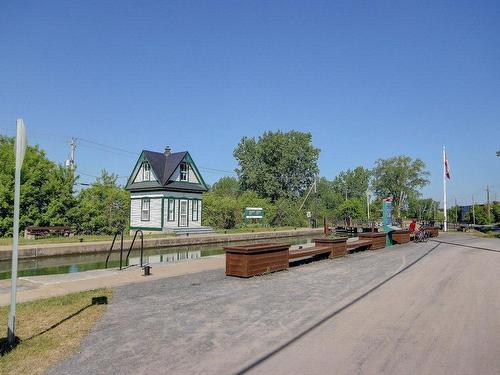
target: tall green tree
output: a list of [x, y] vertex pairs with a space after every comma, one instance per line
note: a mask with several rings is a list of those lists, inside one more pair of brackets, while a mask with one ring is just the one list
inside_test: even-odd
[[470, 209], [466, 216], [466, 218], [470, 223], [474, 223], [474, 218], [475, 216], [475, 224], [482, 225], [490, 224], [489, 220], [488, 219], [487, 209], [485, 205], [474, 205], [474, 210]]
[[[27, 146], [21, 177], [21, 191], [20, 226], [21, 230], [28, 226], [63, 225], [70, 225], [69, 213], [76, 203], [73, 194], [73, 187], [75, 180], [73, 172], [49, 160], [43, 151], [37, 146], [28, 146]], [[12, 236], [12, 229], [15, 161], [14, 150], [14, 139], [10, 137], [0, 136], [0, 194], [0, 236]]]
[[408, 203], [406, 212], [408, 217], [413, 218], [420, 220], [432, 220], [437, 218], [437, 213], [439, 205], [439, 202], [435, 201], [431, 198], [417, 198], [412, 196], [408, 199]]
[[203, 225], [211, 226], [215, 228], [228, 229], [241, 225], [243, 217], [238, 200], [236, 197], [229, 195], [219, 195], [213, 192], [203, 194], [203, 213], [202, 217]]
[[339, 219], [345, 220], [349, 224], [351, 224], [351, 221], [357, 219], [362, 219], [366, 218], [365, 206], [361, 200], [356, 198], [350, 198], [342, 203], [336, 208], [335, 213], [335, 217]]
[[500, 223], [500, 203], [498, 202], [494, 202], [491, 209], [492, 216], [495, 223]]
[[80, 191], [77, 198], [78, 202], [76, 207], [71, 212], [72, 220], [78, 233], [85, 234], [114, 234], [119, 230], [124, 229], [129, 225], [130, 194], [117, 184], [117, 175], [109, 173], [103, 169], [101, 176], [89, 187]]
[[340, 194], [346, 200], [351, 198], [366, 199], [366, 194], [369, 188], [369, 184], [371, 175], [371, 171], [361, 166], [357, 166], [354, 170], [348, 169], [345, 171], [341, 171], [335, 178], [332, 183], [333, 188], [337, 194]]
[[211, 187], [210, 191], [220, 196], [225, 195], [236, 197], [241, 193], [240, 187], [240, 183], [237, 178], [233, 177], [226, 176], [221, 178]]
[[397, 156], [387, 159], [380, 159], [376, 161], [373, 171], [372, 189], [379, 198], [392, 197], [397, 217], [401, 217], [401, 213], [410, 198], [414, 198], [420, 196], [420, 190], [429, 183], [428, 177], [430, 173], [426, 170], [425, 163], [419, 159], [413, 159], [408, 156]]
[[301, 227], [307, 225], [307, 220], [303, 210], [299, 210], [300, 204], [297, 199], [287, 198], [279, 198], [274, 204], [275, 208], [274, 215], [271, 219], [271, 225], [276, 226], [286, 226]]
[[241, 183], [242, 190], [253, 190], [263, 197], [269, 198], [274, 202], [281, 197], [297, 197], [304, 193], [313, 182], [319, 170], [317, 164], [320, 150], [312, 145], [312, 134], [296, 131], [284, 132], [280, 131], [274, 132], [268, 131], [257, 139], [244, 137], [235, 149], [233, 154], [240, 165], [236, 170]]

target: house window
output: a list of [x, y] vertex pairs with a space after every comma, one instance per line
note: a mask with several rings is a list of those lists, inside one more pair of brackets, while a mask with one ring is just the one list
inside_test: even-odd
[[150, 219], [150, 199], [148, 198], [142, 198], [141, 201], [141, 221], [149, 221]]
[[198, 221], [198, 209], [199, 201], [197, 200], [193, 200], [192, 203], [192, 221]]
[[150, 164], [148, 162], [144, 162], [143, 165], [143, 181], [150, 181], [151, 172], [150, 171]]
[[167, 220], [170, 221], [175, 221], [175, 200], [173, 199], [168, 199], [168, 216]]
[[183, 181], [188, 181], [188, 164], [186, 163], [181, 163], [180, 166], [180, 180]]

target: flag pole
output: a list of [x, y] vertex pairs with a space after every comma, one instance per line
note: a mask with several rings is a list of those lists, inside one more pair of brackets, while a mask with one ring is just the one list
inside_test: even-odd
[[446, 177], [447, 179], [446, 172], [446, 153], [445, 146], [443, 146], [443, 196], [444, 216], [444, 223], [443, 228], [446, 233], [447, 229], [447, 201], [446, 182]]

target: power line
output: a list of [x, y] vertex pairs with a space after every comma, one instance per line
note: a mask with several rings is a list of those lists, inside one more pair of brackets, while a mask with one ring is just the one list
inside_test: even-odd
[[[69, 162], [74, 169], [76, 142], [78, 140], [81, 147], [94, 149], [100, 151], [122, 156], [128, 155], [137, 157], [141, 154], [118, 147], [95, 141], [85, 138], [75, 136], [71, 137], [64, 135], [47, 132], [43, 132], [31, 129], [30, 134], [53, 138], [54, 137], [66, 139], [70, 138], [71, 154]], [[207, 167], [203, 166], [199, 166], [199, 169], [203, 170], [208, 173], [223, 174], [237, 176], [236, 172], [229, 170]], [[97, 176], [80, 172], [81, 174], [97, 178]], [[120, 176], [117, 178], [128, 178], [128, 176]], [[4, 129], [6, 130], [5, 134], [10, 133], [8, 129]]]
[[237, 173], [233, 171], [231, 171], [220, 169], [205, 167], [201, 166], [198, 168], [206, 171], [209, 172], [217, 172], [224, 173], [228, 174], [237, 175]]
[[136, 156], [140, 155], [138, 153], [123, 149], [118, 147], [112, 146], [98, 142], [78, 137], [75, 137], [79, 140], [85, 142], [102, 147], [107, 150], [111, 149], [112, 150], [118, 151], [124, 153]]

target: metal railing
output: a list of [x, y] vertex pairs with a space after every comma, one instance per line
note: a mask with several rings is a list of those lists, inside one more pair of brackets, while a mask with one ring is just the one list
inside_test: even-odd
[[[122, 270], [123, 268], [123, 243], [124, 231], [122, 230], [115, 233], [111, 246], [108, 252], [105, 264], [105, 268], [108, 268], [108, 262], [118, 235], [120, 235], [120, 263], [119, 269]], [[128, 263], [129, 256], [133, 247], [138, 234], [140, 234], [141, 243], [140, 254], [140, 266], [143, 267], [143, 259], [144, 249], [143, 244], [144, 236], [142, 230], [135, 231], [135, 233], [132, 241], [127, 253], [125, 260], [125, 264], [129, 264]]]
[[117, 236], [119, 235], [121, 236], [120, 243], [120, 269], [122, 269], [122, 263], [123, 243], [123, 233], [124, 233], [123, 229], [115, 233], [110, 249], [109, 249], [105, 264], [105, 268], [108, 268], [108, 262], [115, 243]]
[[[140, 267], [144, 266], [143, 265], [143, 250], [144, 250], [143, 246], [143, 242], [144, 236], [142, 230], [137, 230], [134, 235], [132, 242], [128, 251], [127, 254], [125, 262], [128, 264], [128, 259], [136, 239], [138, 233], [140, 232], [141, 245], [140, 252]], [[120, 265], [120, 270], [121, 268], [121, 263]]]

